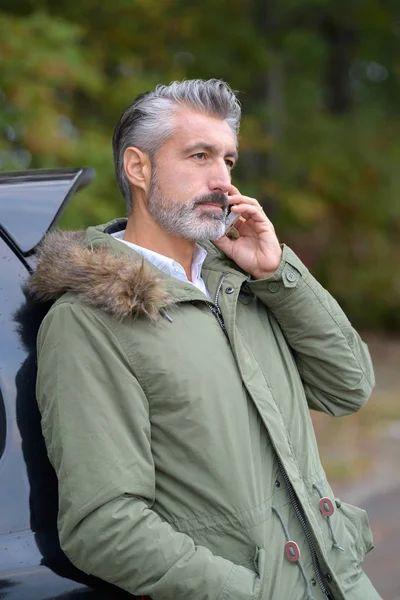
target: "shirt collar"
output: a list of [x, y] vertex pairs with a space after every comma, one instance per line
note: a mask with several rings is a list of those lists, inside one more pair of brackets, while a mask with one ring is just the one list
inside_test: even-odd
[[[139, 254], [151, 262], [155, 266], [164, 272], [175, 277], [180, 273], [180, 279], [182, 278], [187, 279], [184, 269], [179, 263], [170, 258], [141, 246], [134, 244], [123, 239], [126, 230], [121, 230], [110, 235], [116, 239], [124, 243]], [[196, 242], [194, 249], [192, 268], [192, 280], [194, 281], [200, 278], [203, 264], [207, 256], [207, 251], [198, 244]]]

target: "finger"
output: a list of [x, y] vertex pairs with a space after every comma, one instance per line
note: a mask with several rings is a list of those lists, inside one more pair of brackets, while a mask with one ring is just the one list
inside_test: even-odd
[[257, 202], [257, 204], [242, 203], [240, 204], [236, 204], [231, 207], [231, 212], [239, 214], [246, 219], [252, 218], [257, 221], [264, 221], [269, 222], [269, 220], [265, 214], [265, 213], [261, 206]]
[[[240, 232], [243, 227], [247, 224], [247, 220], [245, 218], [241, 217], [235, 222], [235, 228]], [[247, 226], [248, 228], [248, 225]]]
[[239, 239], [245, 237], [256, 237], [260, 234], [255, 231], [255, 227], [250, 224], [254, 221], [248, 221], [244, 220], [239, 223], [240, 224], [235, 224], [235, 227], [239, 235]]
[[225, 254], [229, 255], [230, 250], [232, 246], [232, 240], [230, 239], [225, 235], [224, 236], [218, 239], [213, 241], [214, 245], [224, 252]]
[[234, 194], [236, 195], [229, 196], [228, 199], [230, 205], [235, 204], [241, 204], [245, 203], [247, 204], [251, 204], [257, 207], [261, 208], [261, 206], [257, 199], [241, 195], [242, 194]]
[[230, 184], [229, 188], [227, 194], [228, 192], [228, 197], [229, 197], [233, 195], [240, 195], [240, 191], [234, 185]]

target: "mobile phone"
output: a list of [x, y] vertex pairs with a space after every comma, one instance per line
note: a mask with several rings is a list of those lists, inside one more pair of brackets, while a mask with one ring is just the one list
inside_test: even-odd
[[225, 236], [229, 231], [233, 226], [234, 226], [236, 222], [240, 217], [241, 215], [236, 213], [232, 213], [231, 211], [231, 207], [232, 205], [228, 206], [228, 210], [225, 222]]

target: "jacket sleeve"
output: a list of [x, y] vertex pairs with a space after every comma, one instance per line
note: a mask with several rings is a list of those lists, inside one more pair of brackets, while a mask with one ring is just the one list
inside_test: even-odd
[[358, 410], [368, 399], [375, 383], [372, 363], [367, 347], [352, 326], [337, 302], [332, 297], [314, 278], [293, 251], [284, 245], [282, 261], [276, 273], [266, 280], [253, 280], [248, 283], [253, 292], [270, 310], [278, 322], [283, 333], [294, 354], [301, 378], [304, 386], [309, 407], [336, 416], [349, 414]]
[[155, 600], [249, 600], [257, 597], [260, 581], [254, 572], [213, 554], [205, 547], [197, 546], [190, 537], [175, 530], [152, 510], [155, 498], [155, 472], [151, 448], [151, 432], [148, 401], [135, 376], [126, 353], [99, 313], [77, 303], [62, 301], [52, 308], [43, 322], [38, 337], [38, 367], [37, 398], [42, 417], [42, 428], [49, 456], [59, 479], [59, 513], [58, 524], [61, 546], [72, 562], [84, 572], [95, 575], [136, 595], [149, 595]]

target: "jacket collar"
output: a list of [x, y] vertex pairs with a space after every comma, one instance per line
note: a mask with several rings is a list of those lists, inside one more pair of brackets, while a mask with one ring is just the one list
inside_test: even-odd
[[[160, 313], [172, 305], [182, 301], [205, 300], [205, 296], [196, 288], [189, 283], [177, 280], [161, 271], [133, 250], [109, 235], [126, 227], [126, 219], [117, 219], [109, 223], [75, 232], [55, 230], [45, 237], [37, 252], [38, 261], [36, 270], [31, 278], [29, 286], [32, 293], [41, 301], [54, 301], [67, 292], [73, 292], [85, 303], [99, 308], [120, 319], [130, 316], [145, 315], [153, 321], [157, 319]], [[200, 244], [207, 252], [203, 270], [239, 275], [242, 280], [246, 278], [234, 263], [230, 260], [210, 242], [204, 242]]]

